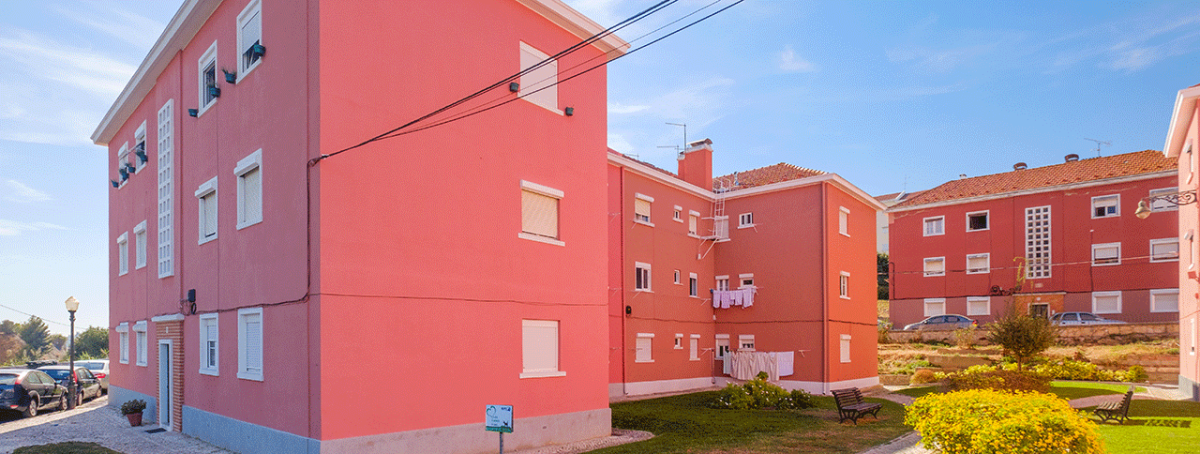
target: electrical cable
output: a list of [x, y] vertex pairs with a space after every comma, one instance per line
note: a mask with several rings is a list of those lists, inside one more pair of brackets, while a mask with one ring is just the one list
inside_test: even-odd
[[18, 313], [32, 317], [36, 317], [46, 322], [53, 323], [59, 325], [65, 326], [69, 326], [68, 324], [45, 318], [16, 309], [12, 307], [6, 305], [0, 304], [0, 308], [1, 307], [11, 310]]

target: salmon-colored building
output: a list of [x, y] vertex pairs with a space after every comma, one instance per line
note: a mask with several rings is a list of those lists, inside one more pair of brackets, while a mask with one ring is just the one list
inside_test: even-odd
[[[574, 74], [569, 68], [619, 55], [628, 45], [611, 35], [550, 59], [604, 29], [557, 0], [416, 0], [395, 2], [246, 0], [212, 1], [186, 0], [91, 137], [109, 152], [110, 291], [112, 406], [137, 397], [149, 403], [145, 420], [239, 452], [478, 453], [496, 449], [497, 434], [483, 430], [486, 404], [513, 405], [516, 429], [504, 439], [510, 450], [609, 435], [607, 384], [607, 279], [596, 267], [607, 260], [606, 75], [603, 67], [556, 86], [547, 82]], [[497, 82], [482, 101], [519, 99], [499, 110], [332, 155]], [[510, 81], [505, 79], [527, 68], [534, 70]]]
[[[1178, 162], [1177, 195], [1168, 195], [1164, 202], [1178, 204], [1178, 234], [1181, 239], [1181, 259], [1178, 264], [1178, 274], [1180, 294], [1179, 305], [1180, 339], [1180, 366], [1179, 389], [1193, 400], [1200, 401], [1200, 363], [1197, 359], [1197, 346], [1200, 342], [1200, 332], [1197, 325], [1200, 318], [1200, 270], [1197, 263], [1200, 253], [1195, 236], [1200, 233], [1200, 211], [1197, 204], [1197, 190], [1200, 186], [1197, 156], [1200, 137], [1200, 85], [1196, 85], [1178, 92], [1164, 148], [1165, 156]], [[1154, 218], [1156, 213], [1147, 219]]]
[[1084, 159], [1068, 154], [1062, 164], [1028, 169], [1020, 162], [1013, 171], [950, 181], [889, 208], [891, 255], [891, 318], [896, 327], [941, 314], [962, 314], [981, 323], [991, 321], [1005, 310], [1006, 298], [1024, 277], [1014, 298], [1020, 310], [1047, 317], [1060, 312], [1092, 312], [1106, 318], [1132, 322], [1175, 320], [1179, 314], [1179, 283], [1175, 269], [1179, 260], [1176, 206], [1161, 203], [1151, 206], [1158, 213], [1145, 220], [1133, 216], [1139, 202], [1148, 196], [1175, 192], [1176, 163], [1155, 150]]
[[877, 385], [876, 326], [875, 218], [883, 205], [838, 175], [782, 164], [712, 178], [712, 141], [695, 142], [679, 155], [677, 175], [610, 150], [608, 159], [609, 265], [610, 394], [612, 398], [709, 387], [765, 371], [784, 388], [823, 393], [839, 387]]

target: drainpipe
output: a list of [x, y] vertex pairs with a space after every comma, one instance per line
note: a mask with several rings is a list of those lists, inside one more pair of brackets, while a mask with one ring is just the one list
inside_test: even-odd
[[821, 201], [820, 232], [822, 254], [820, 288], [822, 315], [821, 359], [822, 365], [822, 394], [829, 394], [829, 375], [828, 334], [829, 330], [828, 323], [828, 302], [827, 287], [829, 250], [828, 245], [829, 240], [826, 236], [826, 219], [828, 200], [827, 183], [821, 183]]
[[624, 273], [626, 268], [625, 257], [625, 242], [626, 230], [623, 225], [624, 220], [623, 211], [625, 196], [624, 183], [627, 170], [623, 167], [619, 167], [620, 173], [619, 183], [620, 203], [620, 208], [617, 214], [619, 227], [620, 247], [620, 252], [619, 257], [621, 270], [619, 274], [621, 279], [618, 288], [620, 292], [620, 301], [619, 314], [621, 318], [622, 334], [620, 341], [620, 355], [622, 390], [622, 396], [627, 396], [627, 385], [628, 381], [627, 372], [627, 360], [624, 355], [627, 354], [626, 342], [627, 334], [626, 320], [628, 316], [625, 312], [626, 300], [626, 293], [624, 287]]

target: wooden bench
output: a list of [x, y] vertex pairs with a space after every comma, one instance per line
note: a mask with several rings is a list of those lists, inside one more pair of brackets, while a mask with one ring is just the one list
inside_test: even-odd
[[849, 419], [857, 426], [857, 419], [868, 414], [878, 419], [877, 413], [883, 406], [877, 403], [864, 403], [861, 391], [857, 388], [849, 388], [847, 389], [832, 390], [831, 392], [835, 398], [839, 415], [839, 423]]
[[1102, 423], [1111, 420], [1116, 420], [1121, 424], [1128, 419], [1127, 415], [1134, 392], [1132, 385], [1129, 390], [1120, 401], [1114, 401], [1102, 404], [1095, 409], [1094, 413], [1102, 419]]

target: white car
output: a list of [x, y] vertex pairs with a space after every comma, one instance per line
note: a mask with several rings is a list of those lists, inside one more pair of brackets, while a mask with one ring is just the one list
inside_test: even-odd
[[1052, 316], [1050, 320], [1052, 324], [1063, 326], [1087, 325], [1127, 324], [1123, 321], [1106, 319], [1089, 312], [1061, 312]]
[[109, 386], [109, 360], [105, 359], [92, 359], [88, 360], [79, 360], [74, 362], [77, 367], [84, 367], [90, 370], [93, 374], [100, 382], [102, 394], [107, 394]]

